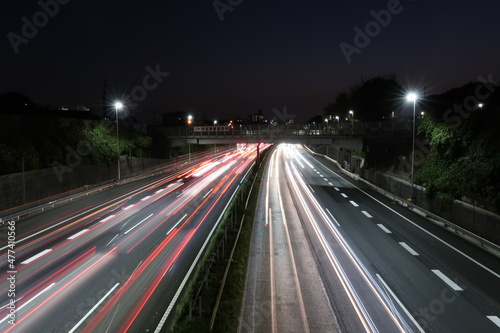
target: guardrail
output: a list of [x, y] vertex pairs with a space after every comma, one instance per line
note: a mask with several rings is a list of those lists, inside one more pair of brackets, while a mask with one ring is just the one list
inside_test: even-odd
[[[188, 156], [179, 160], [175, 163], [167, 162], [161, 166], [152, 167], [148, 170], [143, 171], [139, 174], [119, 180], [112, 180], [107, 182], [90, 185], [86, 185], [75, 189], [42, 199], [19, 206], [8, 209], [0, 212], [3, 216], [0, 219], [0, 225], [3, 225], [6, 221], [13, 220], [19, 220], [24, 217], [33, 215], [62, 204], [73, 201], [97, 192], [100, 192], [109, 188], [153, 176], [162, 174], [166, 172], [177, 170], [187, 165]], [[203, 155], [198, 157], [192, 158], [190, 163], [193, 164], [206, 157], [207, 156]]]

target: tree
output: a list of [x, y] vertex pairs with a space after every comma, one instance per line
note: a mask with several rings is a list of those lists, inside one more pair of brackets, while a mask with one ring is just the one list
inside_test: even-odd
[[353, 86], [347, 91], [342, 91], [338, 93], [335, 101], [327, 105], [324, 110], [326, 115], [330, 115], [334, 117], [338, 115], [342, 117], [346, 116], [349, 110], [355, 110], [355, 118], [365, 121], [380, 121], [384, 119], [389, 118], [392, 112], [398, 110], [401, 106], [401, 98], [403, 95], [403, 89], [393, 76], [378, 76]]

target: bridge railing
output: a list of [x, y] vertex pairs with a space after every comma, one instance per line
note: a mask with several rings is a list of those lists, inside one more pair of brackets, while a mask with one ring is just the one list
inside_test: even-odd
[[202, 136], [209, 137], [240, 136], [274, 137], [287, 136], [314, 136], [337, 135], [361, 135], [373, 133], [385, 133], [393, 131], [412, 131], [412, 126], [411, 122], [395, 121], [389, 121], [385, 122], [370, 122], [336, 123], [338, 122], [301, 124], [296, 123], [276, 125], [266, 124], [235, 124], [231, 126], [224, 127], [220, 126], [192, 126], [166, 127], [162, 128], [162, 133], [167, 136], [172, 137], [198, 137]]

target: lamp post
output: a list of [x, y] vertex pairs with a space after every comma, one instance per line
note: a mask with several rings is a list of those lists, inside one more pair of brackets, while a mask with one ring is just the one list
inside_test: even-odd
[[328, 121], [329, 123], [328, 118], [325, 118], [324, 120], [326, 123], [326, 127], [325, 134], [328, 134]]
[[349, 113], [351, 116], [351, 132], [353, 135], [353, 121], [354, 113], [351, 109], [349, 112]]
[[[191, 163], [191, 159], [190, 144], [188, 140], [188, 142], [188, 163]], [[193, 119], [192, 115], [188, 115], [188, 121], [187, 119], [188, 129], [189, 127], [192, 123], [192, 119]]]
[[417, 95], [414, 93], [408, 93], [406, 97], [407, 101], [413, 102], [413, 117], [412, 144], [412, 148], [411, 177], [411, 186], [410, 197], [410, 201], [413, 202], [413, 198], [414, 178], [414, 166], [415, 146], [415, 114]]
[[117, 155], [118, 161], [117, 159], [118, 175], [118, 182], [121, 178], [120, 167], [120, 157], [119, 140], [118, 121], [118, 110], [122, 108], [123, 106], [124, 105], [120, 102], [115, 102], [114, 107], [115, 105], [115, 113], [116, 127], [117, 147]]

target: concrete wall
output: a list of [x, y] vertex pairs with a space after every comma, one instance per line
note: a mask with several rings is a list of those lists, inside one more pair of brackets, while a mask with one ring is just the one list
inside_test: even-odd
[[[117, 163], [113, 163], [112, 165], [108, 166], [104, 164], [96, 165], [79, 165], [71, 168], [67, 166], [61, 165], [49, 169], [45, 169], [30, 171], [24, 173], [18, 173], [0, 176], [0, 212], [15, 207], [28, 203], [43, 199], [89, 185], [94, 185], [111, 181], [117, 178]], [[163, 164], [167, 164], [168, 160], [159, 159], [133, 158], [121, 157], [121, 178], [129, 177], [145, 171], [150, 168], [159, 166]]]

